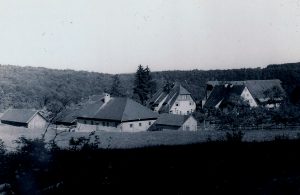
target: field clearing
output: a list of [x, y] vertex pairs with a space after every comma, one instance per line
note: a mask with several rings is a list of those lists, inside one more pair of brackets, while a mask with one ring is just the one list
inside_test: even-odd
[[[145, 132], [132, 133], [122, 132], [107, 132], [101, 131], [95, 132], [95, 134], [91, 136], [91, 143], [95, 140], [96, 135], [99, 139], [99, 148], [135, 148], [148, 146], [167, 145], [180, 145], [205, 142], [209, 139], [216, 140], [224, 138], [226, 131], [207, 130], [205, 131], [190, 132], [186, 131], [167, 131]], [[14, 127], [6, 125], [0, 125], [0, 137], [4, 142], [8, 150], [14, 150], [17, 145], [14, 141], [15, 140], [22, 136], [32, 139], [41, 137], [44, 131], [36, 129], [28, 129], [20, 127]], [[245, 134], [242, 141], [257, 141], [257, 142], [273, 140], [277, 136], [286, 136], [292, 139], [298, 138], [300, 135], [300, 128], [296, 129], [276, 130], [251, 130], [243, 131]], [[88, 138], [91, 133], [83, 132], [66, 132], [60, 131], [59, 135], [56, 138], [56, 142], [61, 148], [69, 148], [69, 141], [72, 137], [75, 138], [84, 137]], [[52, 140], [55, 135], [55, 131], [53, 128], [49, 128], [45, 138], [46, 142]]]

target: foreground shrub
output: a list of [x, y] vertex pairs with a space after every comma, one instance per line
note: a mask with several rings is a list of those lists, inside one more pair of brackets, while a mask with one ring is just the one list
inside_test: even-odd
[[231, 142], [237, 143], [242, 142], [243, 136], [244, 138], [244, 133], [241, 131], [234, 131], [230, 132], [227, 132], [225, 136], [226, 137], [226, 141]]

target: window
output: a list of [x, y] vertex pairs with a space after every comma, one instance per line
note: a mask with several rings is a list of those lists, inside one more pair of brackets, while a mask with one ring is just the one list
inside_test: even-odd
[[87, 124], [87, 122], [88, 121], [84, 120], [84, 124]]
[[105, 122], [102, 122], [102, 125], [105, 126]]
[[149, 126], [150, 125], [153, 123], [149, 122]]
[[193, 102], [190, 102], [190, 105], [193, 105]]
[[107, 122], [106, 125], [109, 126], [109, 122]]
[[176, 103], [176, 106], [179, 106], [179, 103]]
[[187, 111], [187, 114], [189, 114], [189, 111]]
[[94, 125], [94, 121], [91, 121], [91, 125]]
[[133, 124], [130, 124], [130, 128], [134, 127], [133, 126]]
[[99, 125], [99, 123], [97, 122], [94, 124]]
[[139, 123], [139, 126], [142, 126], [142, 123]]

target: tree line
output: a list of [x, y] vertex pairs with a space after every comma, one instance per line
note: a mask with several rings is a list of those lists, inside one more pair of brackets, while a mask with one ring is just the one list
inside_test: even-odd
[[0, 111], [2, 112], [9, 107], [22, 108], [29, 108], [55, 110], [55, 108], [65, 105], [67, 100], [71, 104], [75, 104], [81, 101], [88, 96], [108, 92], [115, 96], [124, 96], [133, 98], [144, 104], [147, 99], [159, 88], [168, 82], [179, 82], [192, 93], [193, 97], [199, 102], [204, 96], [205, 92], [206, 82], [210, 80], [218, 80], [222, 81], [229, 80], [273, 79], [280, 79], [290, 101], [295, 105], [300, 103], [300, 63], [294, 63], [292, 64], [270, 65], [265, 68], [232, 69], [226, 70], [211, 70], [205, 71], [201, 70], [179, 71], [171, 71], [151, 72], [149, 67], [139, 66], [135, 74], [123, 74], [115, 75], [100, 73], [83, 71], [63, 70], [59, 70], [43, 68], [25, 67], [6, 65], [0, 65]]

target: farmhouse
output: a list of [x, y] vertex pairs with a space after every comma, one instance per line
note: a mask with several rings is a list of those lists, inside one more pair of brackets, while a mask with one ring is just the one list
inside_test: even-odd
[[194, 112], [196, 108], [196, 104], [189, 91], [188, 91], [178, 83], [175, 83], [168, 87], [166, 86], [158, 90], [148, 102], [147, 105], [150, 108], [154, 111], [160, 113], [167, 113], [183, 115], [188, 115]]
[[77, 131], [96, 131], [101, 130], [105, 131], [128, 132], [134, 132], [145, 131], [155, 122], [159, 115], [146, 107], [128, 98], [115, 97], [111, 97], [108, 93], [104, 98], [94, 103], [89, 105], [82, 109], [77, 118]]
[[163, 113], [164, 114], [160, 114], [159, 118], [157, 119], [153, 125], [149, 130], [151, 131], [170, 130], [175, 130], [192, 131], [196, 131], [197, 129], [197, 122], [195, 118], [191, 115], [179, 115]]
[[202, 108], [221, 108], [229, 103], [233, 104], [236, 103], [238, 98], [251, 107], [264, 106], [271, 108], [272, 107], [278, 107], [285, 96], [285, 93], [281, 85], [281, 81], [276, 79], [274, 80], [257, 80], [235, 81], [208, 81], [207, 83], [205, 96], [202, 102]]
[[45, 128], [47, 124], [47, 120], [37, 111], [36, 110], [24, 109], [7, 109], [3, 114], [0, 119], [2, 124], [6, 124], [8, 125], [24, 127], [28, 128], [37, 129]]

